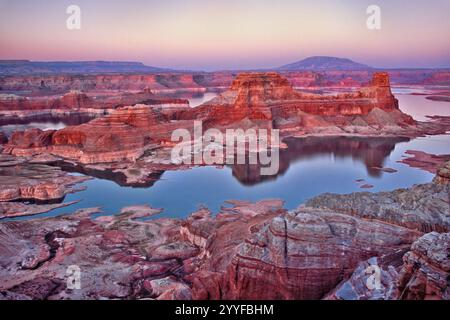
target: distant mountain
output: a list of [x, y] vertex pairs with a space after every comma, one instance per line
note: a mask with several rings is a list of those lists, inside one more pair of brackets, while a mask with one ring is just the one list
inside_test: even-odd
[[42, 62], [23, 60], [0, 60], [0, 74], [5, 75], [13, 75], [18, 74], [22, 75], [31, 74], [66, 74], [113, 73], [141, 73], [145, 72], [152, 73], [174, 71], [170, 69], [159, 68], [145, 65], [139, 62], [125, 62], [103, 61], [81, 61], [67, 62], [63, 61], [59, 62]]
[[331, 57], [325, 56], [312, 56], [299, 61], [279, 67], [277, 70], [284, 71], [298, 71], [309, 70], [314, 71], [337, 70], [366, 70], [371, 69], [371, 67], [363, 64], [358, 63], [346, 58]]

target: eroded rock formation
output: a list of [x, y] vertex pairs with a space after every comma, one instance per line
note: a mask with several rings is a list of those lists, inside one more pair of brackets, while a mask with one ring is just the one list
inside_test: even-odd
[[446, 233], [440, 234], [436, 232], [432, 232], [423, 236], [413, 243], [411, 250], [403, 258], [403, 265], [399, 274], [399, 299], [411, 300], [436, 299], [450, 300], [450, 295], [449, 277], [450, 271], [450, 262], [449, 258], [450, 246], [450, 233]]
[[440, 175], [438, 174], [433, 183], [413, 186], [409, 189], [400, 189], [390, 192], [369, 193], [369, 192], [345, 195], [329, 194], [323, 194], [312, 199], [306, 202], [306, 206], [318, 208], [326, 208], [334, 211], [362, 217], [368, 219], [377, 219], [401, 226], [419, 230], [423, 232], [429, 232], [433, 231], [446, 232], [450, 231], [450, 188], [448, 183], [439, 183], [439, 181], [447, 181], [445, 177], [445, 167]]
[[[330, 211], [302, 209], [272, 219], [255, 231], [238, 247], [229, 267], [225, 270], [217, 270], [223, 272], [222, 295], [215, 298], [240, 299], [320, 299], [333, 288], [354, 269], [357, 263], [371, 256], [397, 249], [413, 241], [418, 233], [409, 229], [393, 227], [387, 224], [367, 221], [346, 215], [340, 215]], [[194, 295], [198, 288], [194, 286]], [[206, 289], [200, 287], [201, 293]]]
[[[66, 194], [81, 190], [74, 186], [90, 178], [85, 177], [69, 175], [58, 168], [38, 163], [31, 163], [27, 159], [14, 157], [7, 155], [0, 155], [0, 184], [2, 187], [0, 191], [0, 218], [10, 217], [24, 215], [28, 215], [45, 212], [61, 206], [66, 206], [72, 203], [60, 204]], [[34, 205], [35, 202], [50, 203], [46, 205]], [[28, 204], [17, 202], [18, 200], [27, 201]]]
[[[12, 136], [8, 145], [5, 150], [10, 153], [17, 155], [31, 155], [43, 153], [49, 153], [83, 163], [91, 163], [114, 162], [128, 160], [134, 161], [141, 156], [147, 148], [152, 148], [163, 140], [169, 140], [171, 132], [176, 128], [176, 124], [170, 122], [171, 118], [157, 105], [136, 105], [132, 107], [123, 107], [118, 109], [111, 114], [101, 118], [95, 119], [85, 124], [69, 127], [59, 130], [52, 130], [44, 131], [37, 129], [32, 129], [22, 132], [15, 132]], [[174, 108], [188, 108], [183, 104], [173, 104]]]
[[[435, 256], [438, 271], [428, 270], [429, 263], [423, 256], [421, 270], [411, 269], [410, 265], [416, 265], [410, 260], [418, 260], [417, 254], [408, 253], [402, 261], [403, 254], [409, 250], [411, 244], [426, 231], [432, 229], [444, 231], [449, 229], [449, 192], [447, 188], [441, 189], [438, 181], [429, 184], [402, 190], [374, 194], [380, 205], [365, 201], [366, 193], [358, 193], [346, 196], [330, 195], [324, 198], [335, 198], [334, 203], [348, 204], [345, 198], [360, 199], [369, 209], [362, 213], [357, 205], [354, 211], [343, 211], [334, 206], [309, 207], [324, 202], [321, 195], [295, 211], [265, 217], [263, 221], [244, 219], [219, 222], [223, 218], [219, 215], [215, 221], [207, 212], [194, 216], [189, 220], [184, 232], [191, 241], [204, 248], [205, 263], [192, 277], [194, 299], [317, 299], [322, 298], [355, 299], [403, 299], [407, 282], [418, 293], [413, 293], [405, 298], [424, 298], [427, 291], [435, 298], [448, 299], [448, 282], [444, 276], [448, 261], [448, 236], [434, 232], [423, 239], [438, 237], [439, 241], [417, 240], [427, 248], [420, 251]], [[367, 269], [371, 264], [380, 268], [381, 288], [374, 290], [366, 286], [368, 275]], [[377, 211], [384, 203], [389, 203], [389, 210], [393, 215], [381, 214]], [[413, 283], [410, 275], [418, 271], [418, 283]], [[405, 202], [414, 207], [420, 204], [415, 210], [407, 209]], [[419, 250], [416, 244], [411, 248], [412, 252]], [[428, 250], [439, 251], [435, 255]], [[368, 220], [368, 210], [372, 213]], [[243, 231], [242, 224], [248, 227]], [[435, 244], [436, 249], [429, 247]], [[238, 235], [233, 235], [235, 229]]]
[[359, 264], [349, 279], [344, 281], [326, 297], [326, 299], [341, 300], [449, 300], [450, 288], [447, 280], [450, 269], [448, 254], [450, 241], [450, 234], [433, 232], [424, 235], [413, 243], [409, 251], [400, 250], [395, 253], [372, 258]]
[[[2, 267], [0, 271], [0, 299], [68, 299], [135, 298], [190, 299], [190, 289], [178, 279], [183, 275], [183, 261], [196, 254], [196, 247], [188, 243], [176, 240], [180, 222], [174, 219], [143, 223], [136, 222], [130, 218], [130, 210], [116, 217], [100, 218], [94, 221], [88, 217], [97, 210], [81, 211], [73, 215], [58, 219], [48, 219], [32, 222], [8, 222], [0, 224], [0, 263]], [[66, 274], [68, 266], [79, 265], [82, 277], [80, 290], [70, 290], [67, 286]], [[149, 208], [148, 213], [153, 214], [154, 210]]]
[[[190, 108], [179, 101], [169, 101], [162, 99], [150, 99], [143, 105], [120, 107], [104, 117], [85, 124], [47, 133], [32, 131], [25, 133], [17, 133], [5, 148], [6, 152], [18, 155], [26, 155], [46, 152], [85, 164], [105, 162], [134, 161], [143, 155], [148, 148], [163, 148], [173, 143], [170, 138], [172, 132], [179, 127], [193, 131], [193, 121], [202, 121], [204, 130], [212, 127], [221, 129], [232, 128], [259, 128], [280, 129], [282, 137], [312, 135], [352, 135], [356, 134], [368, 136], [390, 135], [401, 136], [417, 136], [428, 130], [434, 133], [446, 131], [444, 126], [433, 122], [420, 126], [410, 117], [399, 110], [397, 101], [390, 91], [389, 80], [387, 73], [375, 73], [370, 84], [356, 92], [338, 94], [334, 96], [322, 95], [295, 91], [286, 79], [275, 73], [245, 73], [239, 75], [229, 89], [214, 99], [196, 108]], [[33, 141], [29, 146], [24, 142]]]
[[287, 79], [276, 73], [244, 73], [238, 75], [228, 90], [209, 102], [189, 112], [186, 112], [180, 117], [202, 119], [211, 126], [232, 125], [244, 120], [254, 121], [257, 125], [283, 129], [309, 130], [307, 128], [345, 126], [350, 127], [367, 126], [406, 126], [414, 124], [412, 118], [398, 111], [398, 102], [390, 91], [389, 76], [385, 73], [375, 73], [371, 83], [357, 92], [338, 94], [334, 96], [322, 95], [295, 91]]
[[[66, 92], [70, 90], [126, 90], [124, 91], [150, 89], [156, 92], [183, 91], [199, 92], [219, 88], [226, 88], [230, 86], [236, 74], [232, 72], [192, 73], [172, 73], [162, 71], [158, 74], [90, 74], [78, 75], [74, 74], [20, 75], [0, 76], [0, 88], [4, 91], [12, 91], [31, 90], [35, 92], [41, 92], [47, 90], [57, 92]], [[307, 71], [293, 71], [281, 72], [295, 87], [314, 87], [332, 86], [337, 87], [350, 85], [356, 87], [368, 82], [374, 71], [370, 70], [323, 70], [319, 72]], [[437, 85], [446, 85], [450, 83], [448, 70], [423, 69], [419, 70], [388, 70], [389, 74], [395, 84], [413, 84], [422, 85], [426, 84]]]
[[[391, 219], [380, 215], [368, 220], [357, 213], [352, 215], [327, 208], [300, 207], [290, 212], [284, 209], [280, 200], [266, 200], [255, 203], [233, 200], [215, 216], [206, 208], [202, 208], [183, 221], [176, 219], [153, 219], [142, 222], [141, 218], [156, 215], [160, 210], [139, 206], [124, 208], [118, 215], [93, 218], [91, 214], [98, 213], [97, 208], [81, 210], [72, 215], [34, 220], [4, 222], [0, 224], [0, 299], [89, 299], [112, 298], [199, 299], [321, 299], [449, 299], [448, 292], [448, 233], [433, 232], [425, 235], [415, 228], [391, 223]], [[82, 274], [81, 290], [72, 290], [67, 287], [67, 267], [78, 265]], [[380, 287], [374, 290], [367, 286], [368, 275], [367, 271], [370, 266], [380, 266]], [[433, 209], [435, 214], [448, 215], [447, 209], [433, 205], [442, 200], [437, 195], [422, 204]], [[410, 193], [409, 198], [423, 196], [416, 188], [401, 191]], [[446, 222], [441, 220], [441, 226], [434, 229], [446, 229]], [[378, 197], [388, 197], [389, 193], [379, 193]], [[419, 215], [413, 211], [408, 215]], [[420, 216], [413, 221], [424, 219]], [[436, 181], [427, 186], [440, 183]]]
[[56, 95], [45, 95], [28, 97], [11, 94], [0, 94], [0, 111], [28, 111], [35, 110], [82, 111], [88, 111], [92, 109], [105, 109], [105, 110], [142, 103], [150, 104], [172, 104], [177, 103], [182, 104], [186, 104], [187, 100], [166, 98], [159, 97], [147, 89], [139, 92], [94, 92], [89, 94], [77, 90], [73, 90], [60, 96]]
[[70, 176], [57, 168], [45, 165], [30, 163], [22, 159], [15, 158], [7, 155], [0, 155], [0, 170], [1, 168], [0, 182], [2, 189], [0, 193], [0, 201], [29, 200], [53, 200], [61, 198], [70, 191], [70, 186], [89, 179], [84, 177]]
[[435, 182], [441, 185], [446, 186], [448, 187], [450, 184], [450, 161], [448, 161], [447, 163], [439, 168], [438, 168], [436, 176], [434, 180], [434, 182]]

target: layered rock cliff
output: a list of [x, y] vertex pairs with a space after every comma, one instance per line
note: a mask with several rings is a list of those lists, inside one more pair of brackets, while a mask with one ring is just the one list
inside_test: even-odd
[[[292, 212], [267, 215], [248, 214], [255, 210], [246, 210], [247, 216], [239, 215], [239, 209], [235, 213], [235, 218], [221, 214], [214, 220], [209, 215], [193, 216], [184, 227], [189, 239], [203, 248], [205, 262], [194, 275], [190, 276], [193, 280], [193, 297], [200, 299], [314, 299], [324, 298], [345, 299], [448, 299], [448, 234], [433, 232], [422, 237], [424, 229], [448, 230], [449, 222], [448, 216], [450, 203], [448, 185], [443, 186], [436, 182], [407, 189], [373, 194], [381, 202], [389, 203], [389, 212], [396, 212], [394, 216], [374, 214], [370, 218], [356, 207], [354, 212], [346, 212], [324, 206], [313, 208], [309, 206], [321, 200], [321, 196]], [[380, 288], [375, 289], [367, 286], [368, 277], [373, 274], [373, 267], [379, 268]], [[408, 210], [397, 196], [398, 192], [412, 206], [422, 206], [416, 211]], [[376, 213], [378, 209], [371, 203], [362, 201], [367, 209]], [[356, 193], [345, 197], [352, 198], [366, 197], [367, 193]], [[337, 195], [333, 195], [337, 203], [346, 203]], [[435, 193], [432, 188], [441, 188], [445, 191]], [[429, 190], [428, 195], [423, 198], [423, 190]], [[402, 220], [415, 221], [414, 225]], [[422, 209], [429, 214], [421, 214]]]
[[[288, 80], [275, 73], [245, 73], [239, 75], [229, 89], [214, 99], [198, 107], [191, 108], [177, 100], [175, 101], [156, 98], [144, 101], [145, 105], [120, 107], [104, 117], [79, 126], [75, 126], [54, 132], [40, 133], [36, 131], [25, 133], [16, 133], [4, 150], [17, 155], [23, 155], [47, 152], [83, 163], [114, 162], [126, 160], [134, 161], [142, 155], [147, 146], [154, 148], [162, 147], [170, 141], [171, 132], [179, 127], [193, 131], [193, 121], [202, 121], [204, 130], [211, 128], [225, 129], [230, 128], [257, 128], [280, 129], [282, 137], [312, 135], [362, 135], [417, 136], [424, 132], [411, 117], [398, 110], [398, 102], [391, 93], [388, 75], [384, 73], [375, 73], [371, 84], [356, 92], [343, 93], [332, 96], [300, 92], [293, 89]], [[431, 124], [433, 132], [445, 132], [444, 128]], [[40, 140], [41, 143], [28, 145], [21, 142]], [[80, 97], [66, 98], [78, 102]], [[30, 138], [33, 133], [38, 134], [37, 138]], [[44, 135], [52, 138], [47, 139]]]
[[356, 92], [344, 93], [333, 95], [324, 95], [301, 92], [294, 89], [287, 79], [276, 73], [240, 73], [229, 89], [214, 99], [179, 116], [183, 119], [202, 119], [209, 126], [231, 126], [239, 124], [243, 126], [253, 122], [254, 126], [267, 127], [311, 133], [318, 127], [329, 128], [334, 127], [334, 131], [352, 132], [365, 131], [370, 134], [382, 127], [389, 131], [389, 126], [396, 127], [406, 127], [416, 124], [413, 119], [399, 110], [397, 100], [392, 94], [390, 88], [389, 77], [387, 73], [375, 73], [370, 84]]
[[[0, 76], [0, 92], [30, 90], [34, 92], [56, 92], [60, 93], [75, 90], [89, 91], [96, 90], [116, 90], [131, 91], [149, 89], [159, 92], [172, 92], [176, 91], [197, 92], [230, 87], [237, 73], [224, 71], [222, 72], [200, 73], [180, 73], [162, 72], [155, 74], [144, 73], [122, 74], [115, 73], [111, 74], [86, 74], [82, 75], [72, 74], [36, 75], [20, 75]], [[286, 71], [280, 72], [296, 87], [310, 87], [315, 88], [327, 86], [334, 87], [358, 87], [369, 81], [375, 70], [323, 70], [321, 71]], [[395, 84], [436, 85], [449, 85], [449, 70], [425, 70], [404, 69], [402, 70], [388, 70], [391, 78]]]
[[159, 97], [148, 90], [137, 92], [112, 92], [107, 94], [95, 95], [89, 95], [81, 91], [71, 91], [61, 96], [56, 95], [46, 96], [27, 97], [10, 94], [0, 94], [0, 111], [43, 111], [47, 110], [64, 111], [88, 111], [91, 109], [114, 109], [119, 107], [143, 103], [150, 104], [161, 103], [174, 104], [172, 103], [187, 104], [187, 100], [180, 99], [164, 98]]

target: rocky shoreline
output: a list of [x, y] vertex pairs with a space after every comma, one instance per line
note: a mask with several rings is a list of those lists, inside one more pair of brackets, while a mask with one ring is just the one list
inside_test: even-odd
[[[0, 223], [0, 299], [9, 299], [224, 299], [449, 299], [450, 290], [446, 279], [450, 268], [448, 259], [449, 241], [450, 176], [449, 163], [438, 171], [434, 182], [408, 189], [372, 194], [390, 205], [389, 212], [405, 213], [414, 224], [404, 220], [405, 215], [383, 214], [375, 206], [355, 207], [351, 213], [330, 204], [331, 198], [345, 208], [346, 199], [365, 199], [366, 193], [358, 193], [346, 196], [320, 196], [295, 210], [288, 212], [280, 200], [267, 200], [255, 203], [236, 201], [225, 207], [214, 217], [207, 208], [202, 208], [184, 220], [166, 218], [162, 219], [141, 220], [160, 211], [147, 207], [131, 207], [114, 216], [91, 217], [98, 209], [86, 209], [67, 216]], [[370, 264], [381, 268], [381, 288], [371, 291], [365, 285], [365, 269]], [[73, 264], [81, 268], [81, 290], [74, 290], [66, 288], [66, 269]], [[405, 199], [404, 203], [392, 199]], [[435, 189], [442, 191], [428, 192]]]
[[5, 218], [36, 214], [46, 212], [60, 207], [67, 206], [74, 203], [62, 203], [66, 194], [83, 190], [83, 188], [75, 186], [91, 178], [87, 177], [70, 175], [56, 167], [51, 166], [44, 164], [48, 159], [43, 160], [38, 158], [32, 160], [8, 155], [0, 154], [0, 184], [3, 188], [0, 192], [0, 219]]

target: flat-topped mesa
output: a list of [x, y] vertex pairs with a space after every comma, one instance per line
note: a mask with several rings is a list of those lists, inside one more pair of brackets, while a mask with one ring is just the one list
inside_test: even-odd
[[46, 110], [50, 109], [59, 110], [67, 110], [90, 109], [100, 108], [101, 107], [98, 103], [81, 91], [70, 91], [62, 96], [40, 97], [35, 97], [31, 98], [9, 94], [0, 94], [0, 111], [16, 111], [39, 110]]
[[269, 105], [274, 101], [286, 101], [299, 98], [299, 95], [291, 86], [287, 79], [274, 72], [266, 73], [243, 73], [238, 75], [231, 86], [230, 90], [236, 97], [233, 104], [234, 116], [242, 118], [247, 118], [253, 120], [272, 120], [273, 116]]
[[114, 92], [93, 96], [78, 90], [72, 90], [61, 96], [54, 95], [48, 96], [25, 97], [11, 94], [0, 94], [0, 111], [18, 111], [25, 112], [30, 110], [34, 111], [41, 110], [49, 110], [78, 111], [83, 110], [88, 111], [94, 109], [114, 109], [120, 107], [138, 104], [156, 104], [179, 105], [188, 105], [188, 101], [184, 99], [168, 98], [160, 97], [156, 95], [149, 89], [144, 89], [143, 91], [135, 92]]
[[375, 109], [380, 109], [386, 112], [399, 111], [398, 101], [391, 92], [389, 78], [389, 74], [382, 72], [376, 72], [368, 85], [355, 92], [341, 93], [334, 95], [325, 95], [296, 92], [298, 98], [287, 101], [279, 101], [272, 104], [278, 108], [278, 112], [289, 114], [289, 110], [300, 111], [319, 116], [363, 116], [367, 115]]
[[370, 83], [359, 91], [355, 92], [343, 93], [335, 95], [325, 95], [308, 93], [296, 91], [286, 78], [277, 73], [273, 72], [263, 73], [259, 72], [242, 73], [237, 76], [228, 90], [215, 99], [204, 105], [213, 106], [232, 106], [237, 110], [266, 107], [298, 110], [315, 115], [328, 116], [351, 115], [366, 115], [376, 107], [385, 111], [391, 111], [398, 110], [398, 102], [393, 95], [390, 88], [389, 74], [382, 72], [377, 72], [373, 74], [373, 78]]
[[235, 101], [235, 107], [237, 108], [241, 107], [264, 106], [272, 101], [296, 99], [300, 98], [300, 96], [292, 87], [287, 79], [274, 72], [270, 72], [266, 73], [240, 73], [235, 80], [234, 80], [230, 89], [232, 91], [237, 91], [237, 97]]
[[233, 125], [240, 123], [244, 120], [253, 123], [257, 122], [259, 126], [275, 127], [288, 130], [298, 128], [310, 128], [331, 126], [350, 127], [358, 126], [362, 128], [372, 126], [378, 127], [393, 126], [407, 127], [416, 123], [413, 119], [399, 110], [398, 101], [393, 95], [390, 88], [389, 74], [382, 72], [374, 72], [372, 81], [366, 86], [355, 92], [339, 93], [332, 95], [315, 94], [311, 93], [296, 91], [286, 78], [274, 72], [239, 73], [229, 89], [214, 99], [181, 115], [180, 118], [187, 119], [201, 119], [212, 126]]
[[204, 121], [206, 127], [245, 125], [240, 121], [245, 120], [250, 120], [250, 122], [257, 122], [259, 127], [271, 127], [272, 113], [270, 107], [272, 101], [295, 99], [298, 95], [286, 79], [274, 72], [246, 72], [238, 75], [233, 82], [230, 88], [214, 99], [196, 108], [194, 108], [180, 115], [180, 119], [200, 119]]

